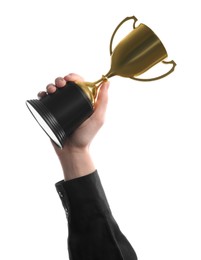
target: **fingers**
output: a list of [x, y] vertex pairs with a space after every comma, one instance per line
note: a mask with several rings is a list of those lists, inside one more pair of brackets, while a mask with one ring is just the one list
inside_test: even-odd
[[55, 79], [55, 85], [57, 88], [61, 88], [65, 86], [66, 84], [66, 80], [64, 78], [60, 77], [59, 77]]
[[48, 94], [53, 94], [56, 90], [57, 89], [55, 85], [51, 83], [52, 84], [48, 84], [46, 88]]
[[61, 88], [65, 86], [66, 86], [67, 81], [83, 81], [83, 78], [80, 76], [74, 73], [71, 73], [67, 75], [63, 78], [61, 77], [57, 77], [55, 80], [55, 84], [51, 84], [53, 83], [47, 85], [46, 89], [48, 94], [53, 94], [56, 90], [57, 88]]
[[52, 94], [58, 89], [56, 88], [61, 88], [65, 86], [66, 86], [67, 81], [84, 81], [84, 79], [80, 76], [74, 73], [71, 73], [67, 75], [63, 78], [64, 77], [57, 77], [55, 80], [55, 84], [51, 83], [46, 86], [46, 92], [44, 91], [39, 92], [38, 94], [38, 98], [40, 99], [46, 96], [48, 95], [46, 94]]
[[46, 92], [44, 91], [42, 91], [38, 93], [38, 97], [39, 99], [43, 98], [49, 94], [53, 94], [57, 89], [57, 87], [60, 88], [64, 85], [62, 84], [61, 80], [55, 79], [55, 85], [52, 83], [48, 84], [46, 87]]
[[47, 94], [48, 93], [44, 91], [40, 91], [37, 95], [39, 99], [44, 98]]

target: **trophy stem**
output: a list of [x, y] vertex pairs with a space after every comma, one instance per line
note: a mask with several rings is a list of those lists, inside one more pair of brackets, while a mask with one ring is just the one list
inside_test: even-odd
[[[92, 83], [94, 85], [99, 84], [97, 83], [102, 83], [103, 81], [107, 81], [107, 79], [115, 75], [115, 74], [110, 71], [105, 75], [101, 75], [103, 76], [98, 80]], [[100, 84], [97, 86], [96, 85], [97, 89], [100, 85]]]
[[[100, 84], [104, 81], [107, 81], [107, 77], [103, 75], [100, 79], [92, 83], [96, 88], [99, 88]], [[97, 86], [97, 84], [98, 84], [98, 85]]]
[[94, 82], [75, 82], [85, 93], [91, 102], [94, 107], [97, 98], [98, 92], [99, 87], [100, 87], [103, 82], [108, 80], [108, 78], [109, 78], [115, 75], [115, 74], [110, 71], [105, 75], [101, 75], [103, 76], [98, 80]]

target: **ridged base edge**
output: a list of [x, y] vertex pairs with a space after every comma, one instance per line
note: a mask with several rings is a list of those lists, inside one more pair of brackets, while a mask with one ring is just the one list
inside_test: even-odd
[[[26, 103], [27, 106], [33, 116], [42, 128], [46, 133], [56, 144], [62, 148], [63, 147], [66, 136], [65, 132], [54, 116], [51, 114], [43, 103], [36, 99], [32, 99], [34, 100], [27, 100]], [[44, 128], [39, 122], [36, 117], [31, 110], [29, 106], [31, 105], [43, 119], [49, 127], [54, 134], [58, 141], [58, 143], [55, 142], [50, 136]]]

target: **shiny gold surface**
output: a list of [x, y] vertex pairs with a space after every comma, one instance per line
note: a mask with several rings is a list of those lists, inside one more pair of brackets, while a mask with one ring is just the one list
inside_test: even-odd
[[75, 82], [85, 93], [91, 102], [94, 107], [96, 100], [98, 93], [99, 88], [103, 82], [107, 80], [107, 77], [103, 75], [102, 78], [95, 82], [78, 82], [80, 81]]
[[90, 82], [75, 82], [85, 93], [91, 102], [94, 107], [96, 100], [98, 92], [98, 87], [94, 84]]
[[[140, 24], [140, 25], [136, 27], [137, 18], [133, 16], [124, 19], [116, 28], [112, 35], [110, 43], [111, 67], [108, 73], [96, 82], [76, 82], [81, 87], [88, 97], [94, 106], [97, 98], [98, 89], [103, 81], [111, 77], [116, 75], [129, 78], [140, 81], [151, 81], [160, 79], [168, 75], [173, 72], [176, 65], [175, 61], [162, 61], [168, 56], [166, 50], [164, 46], [160, 40], [157, 36], [149, 27], [144, 24]], [[140, 75], [161, 61], [165, 64], [172, 64], [171, 68], [168, 72], [164, 74], [154, 78], [144, 79], [135, 77]], [[133, 29], [126, 37], [121, 40], [117, 46], [113, 49], [113, 41], [116, 34], [120, 27], [128, 20], [134, 20]]]

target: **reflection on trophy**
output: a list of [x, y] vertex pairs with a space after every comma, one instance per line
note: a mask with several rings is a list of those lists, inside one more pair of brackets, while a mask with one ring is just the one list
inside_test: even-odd
[[[52, 140], [61, 148], [62, 148], [67, 137], [84, 121], [92, 114], [97, 97], [99, 89], [103, 81], [116, 75], [129, 78], [140, 81], [151, 81], [160, 79], [168, 75], [173, 72], [176, 65], [175, 61], [163, 61], [168, 56], [165, 48], [160, 40], [150, 28], [143, 24], [136, 27], [137, 18], [133, 16], [124, 19], [116, 28], [112, 35], [110, 43], [111, 67], [108, 73], [104, 75], [98, 80], [94, 82], [68, 82], [64, 88], [57, 90], [55, 94], [47, 96], [40, 100], [27, 100], [26, 104], [33, 115], [43, 129]], [[161, 61], [165, 64], [171, 65], [170, 70], [164, 74], [154, 78], [145, 79], [136, 77], [142, 74]], [[119, 28], [128, 20], [134, 20], [133, 29], [128, 35], [119, 42], [117, 46], [113, 49], [113, 40]]]

